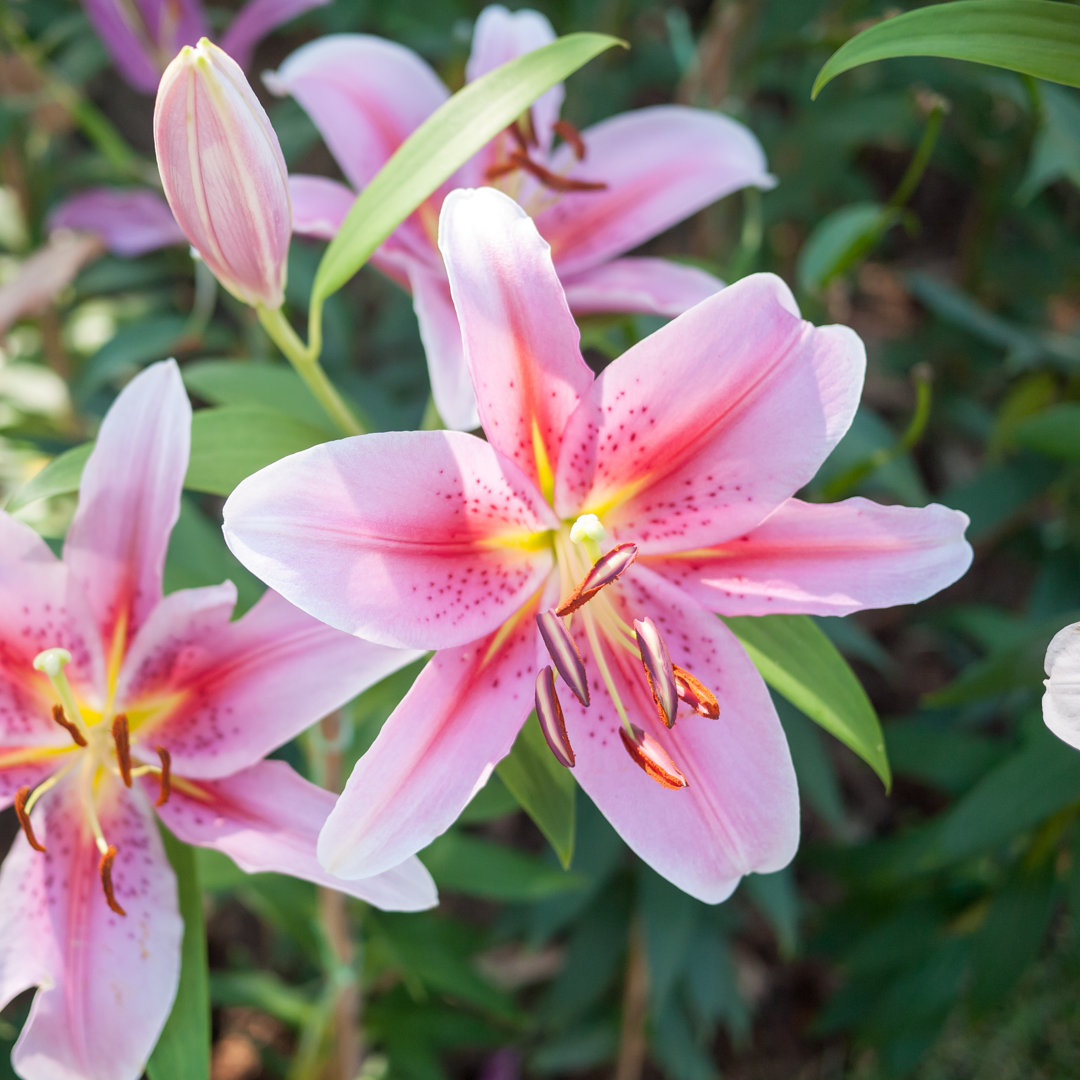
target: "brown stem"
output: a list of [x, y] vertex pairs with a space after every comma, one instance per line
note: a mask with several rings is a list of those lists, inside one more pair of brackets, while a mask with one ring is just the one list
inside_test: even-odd
[[636, 920], [630, 927], [628, 954], [623, 1000], [623, 1019], [614, 1080], [640, 1080], [644, 1069], [646, 1054], [646, 1042], [645, 1027], [648, 999], [648, 975], [642, 940], [642, 929]]

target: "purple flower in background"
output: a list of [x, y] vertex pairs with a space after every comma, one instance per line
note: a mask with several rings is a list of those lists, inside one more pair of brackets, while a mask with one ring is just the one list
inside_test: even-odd
[[[376, 253], [374, 265], [412, 293], [427, 357], [435, 404], [450, 427], [471, 428], [478, 424], [475, 397], [462, 354], [461, 334], [437, 242], [439, 210], [450, 189], [486, 185], [498, 186], [529, 212], [547, 242], [573, 314], [641, 312], [675, 316], [714, 293], [723, 283], [700, 269], [660, 258], [628, 257], [624, 254], [729, 193], [748, 186], [767, 188], [774, 183], [757, 139], [743, 125], [714, 112], [671, 105], [641, 109], [608, 119], [580, 133], [558, 118], [564, 91], [560, 84], [540, 97], [523, 118], [472, 158], [405, 221]], [[294, 230], [327, 239], [335, 234], [356, 196], [403, 142], [451, 94], [428, 64], [406, 47], [372, 36], [346, 34], [323, 37], [300, 48], [266, 81], [274, 92], [291, 94], [312, 117], [351, 187], [320, 177], [291, 177]], [[556, 36], [547, 18], [532, 10], [514, 12], [497, 5], [486, 7], [477, 20], [466, 76], [471, 81], [514, 58], [548, 44]]]
[[[136, 89], [146, 93], [154, 93], [164, 69], [183, 46], [195, 44], [211, 32], [201, 0], [83, 0], [83, 7], [121, 75]], [[274, 28], [308, 10], [326, 4], [330, 0], [249, 0], [221, 37], [220, 46], [243, 67], [248, 66], [256, 43]]]

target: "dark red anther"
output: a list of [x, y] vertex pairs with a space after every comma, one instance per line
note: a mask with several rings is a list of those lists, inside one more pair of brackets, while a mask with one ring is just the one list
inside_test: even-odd
[[673, 671], [677, 690], [679, 698], [698, 714], [714, 720], [719, 717], [720, 709], [718, 701], [713, 692], [689, 672], [673, 664]]
[[565, 120], [559, 119], [553, 125], [553, 129], [571, 148], [578, 161], [583, 160], [586, 155], [586, 146], [579, 132], [572, 124]]
[[606, 182], [581, 180], [562, 176], [550, 170], [536, 162], [520, 151], [513, 151], [509, 157], [523, 170], [531, 174], [542, 184], [552, 190], [563, 193], [606, 190], [607, 186]]
[[159, 808], [167, 802], [171, 794], [171, 754], [165, 747], [157, 746], [156, 751], [161, 762], [160, 781], [160, 792], [155, 804]]
[[555, 612], [559, 616], [564, 616], [575, 611], [599, 592], [602, 588], [616, 580], [636, 559], [638, 551], [637, 545], [632, 542], [625, 542], [617, 545], [601, 557], [592, 567], [582, 582]]
[[113, 845], [109, 845], [105, 853], [103, 853], [99, 862], [99, 875], [107, 903], [110, 909], [122, 916], [126, 916], [126, 912], [116, 899], [112, 878], [112, 869], [117, 853], [117, 848]]
[[118, 714], [114, 719], [112, 725], [112, 736], [115, 744], [116, 756], [122, 780], [129, 789], [132, 785], [132, 762], [130, 748], [130, 738], [128, 722], [125, 714]]
[[631, 725], [633, 733], [633, 738], [628, 734], [624, 727], [620, 726], [619, 733], [625, 748], [632, 759], [654, 780], [666, 788], [675, 790], [687, 787], [688, 783], [685, 777], [675, 765], [671, 758], [656, 740], [635, 725]]
[[657, 628], [650, 618], [635, 621], [634, 626], [637, 643], [649, 686], [661, 720], [668, 728], [672, 727], [676, 719], [678, 696], [673, 667], [667, 648]]
[[52, 708], [52, 718], [54, 722], [65, 729], [71, 736], [75, 744], [80, 747], [85, 747], [88, 743], [79, 728], [72, 722], [68, 720], [61, 705], [55, 704]]
[[38, 841], [34, 833], [30, 819], [25, 807], [31, 789], [27, 786], [21, 786], [16, 793], [14, 801], [14, 808], [20, 825], [28, 842], [32, 848], [40, 852], [45, 852], [46, 848]]
[[569, 740], [562, 710], [555, 690], [554, 673], [550, 666], [545, 666], [539, 673], [537, 678], [535, 700], [538, 720], [548, 745], [556, 759], [567, 768], [572, 768], [575, 763], [575, 756]]
[[551, 610], [539, 613], [536, 617], [538, 628], [557, 672], [569, 686], [582, 705], [587, 707], [590, 702], [587, 678], [583, 661], [575, 642], [559, 616]]

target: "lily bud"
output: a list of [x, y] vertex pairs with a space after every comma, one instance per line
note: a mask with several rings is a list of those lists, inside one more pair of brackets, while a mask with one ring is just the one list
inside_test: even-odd
[[291, 231], [291, 210], [285, 162], [273, 127], [238, 65], [221, 49], [203, 37], [196, 46], [185, 46], [167, 67], [159, 85], [154, 116], [154, 139], [159, 171], [170, 208], [193, 248], [229, 292], [247, 304], [274, 310], [283, 304], [287, 256]]

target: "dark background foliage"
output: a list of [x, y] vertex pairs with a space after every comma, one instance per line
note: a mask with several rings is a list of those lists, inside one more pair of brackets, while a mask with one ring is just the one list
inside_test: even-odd
[[[804, 842], [792, 868], [745, 882], [730, 902], [712, 909], [687, 898], [633, 859], [584, 797], [578, 799], [576, 854], [567, 874], [497, 776], [425, 858], [444, 892], [440, 909], [416, 917], [353, 909], [365, 1010], [366, 1078], [670, 1077], [674, 1080], [814, 1078], [1059, 1078], [1079, 1075], [1080, 757], [1045, 732], [1039, 712], [1042, 654], [1051, 635], [1080, 611], [1077, 509], [1080, 397], [1080, 102], [1075, 91], [945, 59], [889, 61], [844, 74], [811, 102], [813, 76], [835, 48], [890, 5], [863, 0], [736, 0], [668, 5], [642, 0], [539, 4], [559, 31], [600, 30], [626, 38], [632, 49], [604, 55], [570, 80], [564, 114], [579, 126], [626, 109], [672, 100], [729, 111], [762, 138], [779, 187], [730, 198], [655, 242], [651, 250], [690, 258], [728, 278], [771, 269], [793, 283], [808, 318], [852, 324], [867, 341], [870, 363], [860, 416], [808, 494], [825, 500], [855, 494], [916, 504], [936, 499], [969, 513], [976, 565], [964, 580], [929, 603], [821, 624], [855, 666], [882, 718], [896, 783], [888, 795], [868, 768], [788, 705], [779, 703], [801, 778]], [[221, 407], [254, 400], [277, 417], [278, 430], [322, 421], [282, 395], [272, 375], [242, 386], [216, 360], [278, 361], [248, 309], [193, 282], [189, 257], [179, 248], [130, 262], [108, 256], [86, 267], [55, 307], [10, 332], [0, 368], [0, 481], [12, 490], [53, 454], [87, 439], [122, 379], [146, 362], [177, 354], [198, 404]], [[0, 63], [0, 281], [44, 240], [44, 213], [62, 197], [91, 183], [152, 179], [151, 102], [119, 80], [74, 0], [12, 0], [0, 14], [6, 44]], [[332, 1076], [337, 983], [314, 888], [287, 879], [248, 875], [199, 853], [208, 914], [215, 1080]], [[327, 304], [325, 366], [375, 428], [416, 427], [427, 403], [426, 369], [408, 297], [367, 269]], [[478, 4], [409, 0], [395, 4], [338, 0], [264, 42], [253, 71], [272, 67], [313, 35], [344, 30], [377, 33], [412, 46], [459, 86]], [[167, 588], [237, 579], [249, 604], [259, 588], [229, 557], [217, 531], [220, 498], [192, 493], [171, 546]], [[341, 768], [357, 756], [415, 674], [414, 668], [361, 697], [343, 718]], [[334, 165], [296, 104], [266, 99], [291, 167], [336, 176]], [[652, 328], [648, 318], [589, 322], [583, 336], [597, 367]], [[300, 320], [321, 247], [299, 241], [290, 258], [289, 297]], [[903, 207], [883, 216], [927, 132], [941, 118], [931, 157]], [[57, 499], [28, 506], [23, 514], [48, 536], [61, 535], [71, 502]], [[318, 731], [286, 752], [297, 765], [327, 760]], [[28, 1003], [24, 996], [0, 1020], [0, 1043], [13, 1041]], [[86, 137], [101, 117], [134, 152]]]

